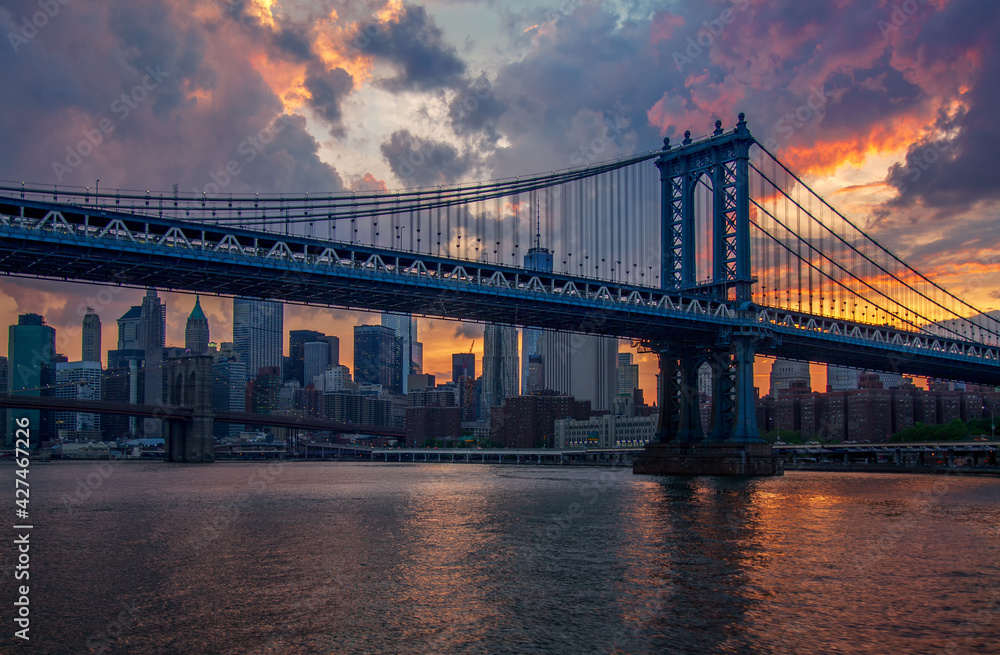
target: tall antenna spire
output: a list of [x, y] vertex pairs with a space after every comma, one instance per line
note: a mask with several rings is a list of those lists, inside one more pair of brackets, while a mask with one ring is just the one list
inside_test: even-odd
[[536, 248], [540, 248], [540, 199], [536, 197]]

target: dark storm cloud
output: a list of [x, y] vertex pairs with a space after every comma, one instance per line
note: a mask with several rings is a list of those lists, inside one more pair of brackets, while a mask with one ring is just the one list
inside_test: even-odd
[[957, 89], [953, 97], [961, 102], [962, 110], [939, 115], [932, 134], [909, 147], [904, 162], [893, 166], [886, 179], [900, 194], [886, 205], [887, 211], [919, 205], [936, 210], [942, 216], [969, 209], [981, 202], [1000, 200], [1000, 187], [995, 180], [995, 157], [1000, 145], [1000, 126], [996, 109], [1000, 104], [1000, 50], [996, 47], [1000, 36], [1000, 7], [993, 3], [975, 3], [966, 1], [948, 4], [936, 22], [926, 24], [919, 36], [921, 45], [910, 44], [900, 50], [931, 68], [940, 61], [953, 66], [957, 74], [969, 68], [971, 58], [977, 58], [981, 67], [965, 89]]
[[468, 157], [459, 153], [455, 147], [449, 144], [419, 137], [412, 134], [407, 130], [399, 130], [391, 135], [390, 139], [380, 146], [381, 152], [394, 173], [407, 187], [440, 185], [457, 181], [470, 170], [472, 163]]
[[398, 20], [368, 26], [368, 31], [362, 30], [355, 40], [366, 53], [390, 62], [398, 72], [397, 77], [382, 81], [384, 87], [394, 90], [413, 90], [424, 91], [449, 87], [460, 82], [466, 66], [454, 47], [445, 42], [443, 33], [423, 6], [405, 5]]
[[[102, 188], [168, 189], [176, 182], [184, 192], [214, 186], [225, 192], [257, 191], [336, 190], [343, 186], [336, 171], [318, 158], [319, 144], [304, 130], [304, 118], [284, 116], [282, 103], [250, 63], [252, 53], [268, 50], [274, 59], [288, 58], [289, 43], [282, 49], [244, 29], [243, 25], [224, 14], [217, 20], [193, 18], [195, 7], [184, 0], [174, 4], [148, 2], [70, 3], [33, 39], [17, 51], [0, 47], [0, 82], [8, 95], [19, 99], [0, 112], [0, 178], [84, 186], [100, 178]], [[321, 91], [320, 114], [328, 120], [338, 116], [337, 92], [344, 86], [335, 73], [315, 76], [314, 88]], [[238, 175], [224, 174], [231, 162], [240, 168]], [[9, 26], [13, 20], [0, 9], [0, 21]]]
[[341, 122], [342, 116], [341, 104], [343, 100], [353, 89], [353, 77], [342, 68], [335, 68], [331, 70], [323, 70], [323, 66], [319, 64], [312, 64], [308, 67], [305, 82], [305, 88], [311, 93], [310, 105], [331, 127], [331, 132], [336, 136], [343, 136], [346, 132]]
[[484, 325], [480, 324], [460, 322], [455, 326], [454, 337], [457, 338], [476, 340], [482, 339], [484, 334]]

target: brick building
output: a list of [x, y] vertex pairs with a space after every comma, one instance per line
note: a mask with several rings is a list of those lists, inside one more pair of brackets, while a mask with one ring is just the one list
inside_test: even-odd
[[590, 416], [590, 401], [576, 401], [572, 396], [554, 395], [511, 396], [498, 408], [494, 408], [490, 416], [492, 440], [505, 447], [518, 448], [530, 448], [538, 446], [553, 447], [555, 434], [555, 420], [562, 419], [587, 420]]
[[411, 406], [406, 408], [405, 429], [407, 446], [422, 446], [427, 439], [459, 439], [462, 433], [461, 418], [461, 409], [456, 406], [445, 407], [437, 406]]

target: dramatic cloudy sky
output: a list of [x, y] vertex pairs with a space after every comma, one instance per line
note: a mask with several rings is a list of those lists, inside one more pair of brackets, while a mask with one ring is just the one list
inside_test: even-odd
[[[308, 0], [6, 0], [0, 8], [0, 180], [114, 188], [202, 190], [231, 159], [241, 163], [226, 192], [321, 191], [426, 185], [564, 168], [584, 156], [605, 159], [657, 147], [663, 136], [707, 132], [716, 118], [731, 126], [738, 111], [746, 111], [752, 132], [809, 179], [812, 185], [892, 248], [985, 310], [1000, 305], [997, 288], [1000, 188], [990, 162], [1000, 139], [1000, 55], [1000, 4], [992, 0], [720, 0], [647, 2], [442, 0], [421, 4]], [[100, 310], [106, 347], [114, 345], [115, 321], [142, 292], [10, 278], [0, 281], [0, 323], [7, 325], [23, 312], [39, 312], [65, 336], [59, 348], [72, 359], [79, 358], [78, 326], [85, 303]], [[450, 378], [450, 353], [482, 348], [481, 327], [421, 319], [426, 371]], [[372, 320], [370, 315], [289, 306], [285, 328], [311, 327], [342, 336], [342, 359], [351, 364], [351, 326]], [[180, 344], [193, 297], [167, 293], [170, 344]], [[230, 302], [207, 298], [213, 341], [231, 338]], [[81, 158], [67, 158], [83, 137], [102, 141]], [[257, 149], [247, 141], [271, 125], [275, 139]], [[644, 386], [651, 392], [651, 366], [644, 366]], [[406, 165], [419, 150], [427, 165]]]

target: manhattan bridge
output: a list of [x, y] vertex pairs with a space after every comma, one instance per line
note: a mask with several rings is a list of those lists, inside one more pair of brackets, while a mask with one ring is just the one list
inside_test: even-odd
[[[754, 139], [741, 113], [735, 127], [726, 131], [718, 120], [712, 133], [675, 144], [666, 139], [661, 149], [579, 168], [474, 183], [392, 191], [289, 195], [198, 195], [152, 191], [110, 191], [20, 184], [0, 184], [0, 272], [12, 275], [175, 290], [476, 321], [630, 339], [659, 356], [661, 379], [659, 441], [691, 444], [705, 440], [750, 443], [760, 441], [754, 413], [753, 362], [756, 354], [896, 373], [991, 384], [1000, 382], [1000, 324], [897, 257], [816, 193], [784, 163]], [[697, 370], [707, 362], [712, 369], [713, 405], [710, 424], [703, 427], [698, 411]]]

